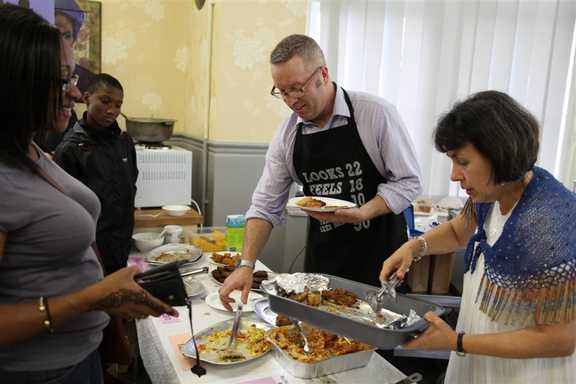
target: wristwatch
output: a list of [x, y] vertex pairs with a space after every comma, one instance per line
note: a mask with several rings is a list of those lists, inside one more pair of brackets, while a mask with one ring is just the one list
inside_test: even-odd
[[245, 259], [241, 259], [240, 263], [238, 266], [238, 268], [243, 267], [247, 267], [253, 269], [255, 269], [255, 261], [253, 261]]
[[459, 356], [465, 356], [466, 354], [463, 347], [463, 338], [465, 334], [465, 332], [460, 332], [458, 333], [457, 334], [457, 339], [456, 354]]

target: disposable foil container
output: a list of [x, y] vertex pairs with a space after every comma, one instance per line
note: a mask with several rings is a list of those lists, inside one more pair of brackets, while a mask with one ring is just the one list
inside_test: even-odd
[[367, 350], [333, 357], [329, 359], [318, 362], [311, 363], [301, 362], [295, 359], [285, 351], [275, 344], [272, 339], [274, 347], [274, 355], [278, 362], [286, 372], [298, 378], [309, 379], [336, 373], [366, 366], [372, 357], [374, 350]]

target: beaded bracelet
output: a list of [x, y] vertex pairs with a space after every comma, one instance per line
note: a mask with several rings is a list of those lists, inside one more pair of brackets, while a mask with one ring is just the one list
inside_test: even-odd
[[52, 334], [54, 333], [54, 330], [52, 326], [52, 320], [51, 315], [48, 304], [48, 299], [43, 296], [40, 296], [39, 301], [39, 305], [38, 310], [43, 313], [45, 313], [46, 318], [43, 322], [43, 324], [49, 333]]

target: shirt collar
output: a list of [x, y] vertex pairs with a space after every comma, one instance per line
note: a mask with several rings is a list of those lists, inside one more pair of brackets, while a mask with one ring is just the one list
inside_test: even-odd
[[99, 138], [104, 139], [112, 139], [118, 137], [122, 132], [116, 120], [109, 127], [102, 129], [90, 127], [87, 123], [87, 112], [83, 112], [83, 117], [79, 123], [87, 132]]
[[[336, 93], [333, 112], [329, 120], [327, 121], [333, 121], [335, 116], [339, 116], [344, 117], [350, 119], [350, 112], [347, 104], [345, 99], [343, 89], [335, 83], [334, 84], [336, 87]], [[305, 125], [315, 125], [314, 123], [309, 121], [305, 121], [300, 117], [298, 115], [297, 119], [296, 124], [302, 123]]]

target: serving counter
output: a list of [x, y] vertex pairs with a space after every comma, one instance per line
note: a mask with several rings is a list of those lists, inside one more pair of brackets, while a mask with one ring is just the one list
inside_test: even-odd
[[[296, 378], [285, 372], [275, 359], [273, 353], [269, 353], [253, 361], [229, 366], [218, 366], [202, 363], [207, 370], [207, 374], [199, 378], [189, 371], [194, 360], [184, 357], [179, 351], [179, 346], [190, 339], [190, 331], [187, 307], [177, 307], [180, 316], [176, 318], [167, 316], [136, 321], [140, 351], [144, 365], [152, 383], [159, 384], [209, 383], [214, 384], [260, 384], [343, 383], [367, 384], [374, 383], [385, 384], [397, 382], [406, 376], [375, 352], [366, 367], [308, 380]], [[196, 275], [196, 279], [205, 287], [205, 293], [193, 298], [193, 322], [195, 333], [224, 320], [232, 319], [232, 313], [213, 309], [204, 302], [205, 295], [218, 291], [219, 286], [206, 274]], [[205, 256], [197, 263], [197, 267], [210, 266]], [[258, 261], [256, 270], [268, 269]]]

